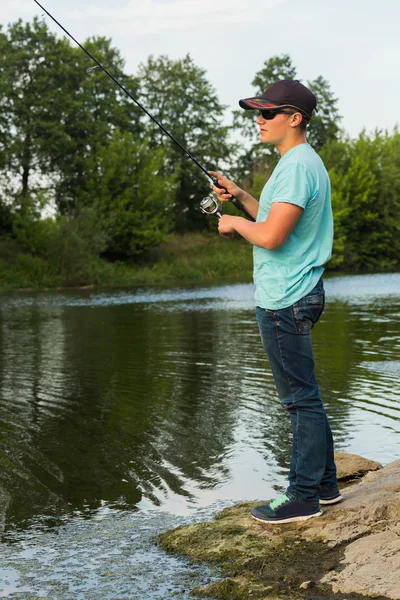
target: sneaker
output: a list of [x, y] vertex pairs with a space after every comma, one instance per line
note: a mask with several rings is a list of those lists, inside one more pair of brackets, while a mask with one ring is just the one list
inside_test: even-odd
[[322, 510], [318, 507], [314, 507], [307, 503], [292, 500], [284, 494], [269, 504], [256, 507], [251, 510], [252, 517], [265, 523], [287, 523], [306, 520], [310, 518], [322, 515]]
[[337, 491], [329, 493], [323, 494], [325, 493], [320, 493], [319, 497], [320, 501], [320, 504], [324, 505], [328, 505], [335, 504], [340, 502], [344, 499], [343, 498], [340, 493], [340, 491]]

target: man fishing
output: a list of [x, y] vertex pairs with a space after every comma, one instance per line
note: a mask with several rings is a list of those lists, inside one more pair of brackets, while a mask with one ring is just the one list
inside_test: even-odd
[[258, 124], [261, 142], [274, 145], [280, 154], [280, 159], [262, 192], [259, 202], [229, 179], [216, 172], [211, 172], [221, 187], [213, 187], [219, 199], [226, 202], [234, 195], [257, 222], [252, 222], [242, 217], [223, 215], [219, 220], [219, 234], [230, 239], [236, 231], [254, 246], [254, 273], [256, 312], [262, 342], [270, 364], [280, 399], [290, 415], [293, 435], [289, 482], [286, 492], [271, 503], [253, 509], [251, 514], [255, 519], [268, 523], [284, 523], [304, 520], [321, 515], [320, 504], [333, 504], [342, 500], [337, 483], [332, 435], [315, 376], [311, 337], [311, 330], [323, 312], [325, 296], [322, 279], [323, 265], [330, 259], [333, 239], [333, 219], [330, 199], [331, 193], [329, 177], [321, 159], [306, 141], [306, 129], [317, 105], [315, 95], [306, 87], [296, 80], [281, 80], [268, 87], [260, 97], [240, 100], [239, 105], [246, 110], [259, 110]]
[[268, 522], [287, 522], [306, 519], [322, 514], [319, 504], [334, 504], [342, 499], [337, 485], [332, 436], [315, 377], [310, 331], [324, 309], [324, 292], [321, 277], [324, 265], [331, 256], [333, 232], [329, 177], [321, 160], [306, 141], [306, 127], [316, 108], [316, 97], [298, 81], [288, 80], [280, 81], [267, 88], [259, 98], [250, 98], [239, 101], [242, 108], [261, 111], [258, 120], [261, 142], [273, 144], [282, 157], [264, 188], [259, 202], [231, 181], [215, 172], [208, 172], [180, 142], [158, 122], [130, 92], [36, 0], [34, 1], [92, 61], [197, 165], [202, 172], [223, 188], [213, 187], [222, 202], [231, 199], [236, 206], [257, 222], [238, 217], [224, 215], [219, 220], [219, 233], [229, 239], [236, 231], [254, 245], [254, 277], [256, 288], [257, 318], [264, 347], [269, 359], [280, 398], [290, 413], [293, 432], [293, 445], [288, 487], [286, 493], [271, 503], [253, 510], [252, 515], [257, 519]]

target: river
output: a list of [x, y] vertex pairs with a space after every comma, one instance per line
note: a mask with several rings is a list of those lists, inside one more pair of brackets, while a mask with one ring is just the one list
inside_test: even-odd
[[[258, 334], [253, 307], [253, 285], [244, 284], [203, 287], [159, 288], [111, 291], [85, 290], [6, 294], [0, 296], [0, 505], [6, 506], [0, 553], [0, 597], [82, 600], [128, 598], [132, 600], [189, 599], [192, 587], [210, 582], [216, 573], [163, 553], [155, 544], [157, 534], [180, 524], [208, 519], [223, 507], [239, 501], [271, 498], [284, 488], [290, 457], [290, 425], [279, 403]], [[400, 274], [331, 276], [325, 279], [327, 302], [323, 316], [313, 332], [317, 375], [338, 449], [357, 453], [385, 464], [400, 457]]]

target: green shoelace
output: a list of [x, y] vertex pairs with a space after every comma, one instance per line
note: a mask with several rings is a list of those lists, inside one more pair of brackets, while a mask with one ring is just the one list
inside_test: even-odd
[[283, 495], [279, 497], [275, 500], [269, 504], [269, 507], [274, 510], [286, 502], [289, 502], [290, 500], [284, 493]]

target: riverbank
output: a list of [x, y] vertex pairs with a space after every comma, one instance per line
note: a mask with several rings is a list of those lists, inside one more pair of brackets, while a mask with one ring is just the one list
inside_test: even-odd
[[[224, 239], [215, 232], [172, 234], [162, 244], [134, 260], [108, 260], [104, 258], [90, 259], [82, 256], [62, 265], [52, 256], [33, 255], [25, 252], [15, 241], [0, 239], [0, 292], [94, 287], [109, 288], [160, 285], [179, 285], [225, 283], [247, 283], [252, 281], [253, 269], [252, 247], [245, 239], [237, 237], [231, 240]], [[325, 271], [337, 274], [346, 273], [345, 265], [341, 265], [340, 273], [330, 262]], [[384, 265], [375, 272], [393, 272]]]
[[204, 283], [225, 281], [238, 282], [250, 282], [252, 278], [252, 246], [242, 239], [225, 240], [215, 232], [203, 234], [193, 233], [180, 236], [173, 234], [161, 245], [136, 261], [109, 261], [101, 258], [77, 264], [74, 268], [63, 269], [49, 257], [33, 256], [26, 253], [13, 242], [0, 240], [0, 291], [33, 290], [66, 287], [82, 287], [86, 286], [113, 287], [123, 286]]
[[305, 522], [271, 526], [257, 522], [249, 516], [251, 508], [265, 502], [247, 502], [223, 510], [212, 522], [180, 527], [160, 536], [159, 543], [165, 550], [185, 555], [195, 562], [206, 562], [220, 567], [224, 578], [206, 587], [194, 590], [195, 595], [227, 600], [261, 599], [259, 600], [335, 598], [349, 600], [366, 597], [382, 600], [400, 600], [399, 572], [400, 566], [400, 459], [380, 469], [378, 463], [343, 453], [337, 453], [339, 477], [344, 483], [363, 476], [359, 482], [350, 484], [342, 492], [345, 502], [325, 508], [323, 516]]

